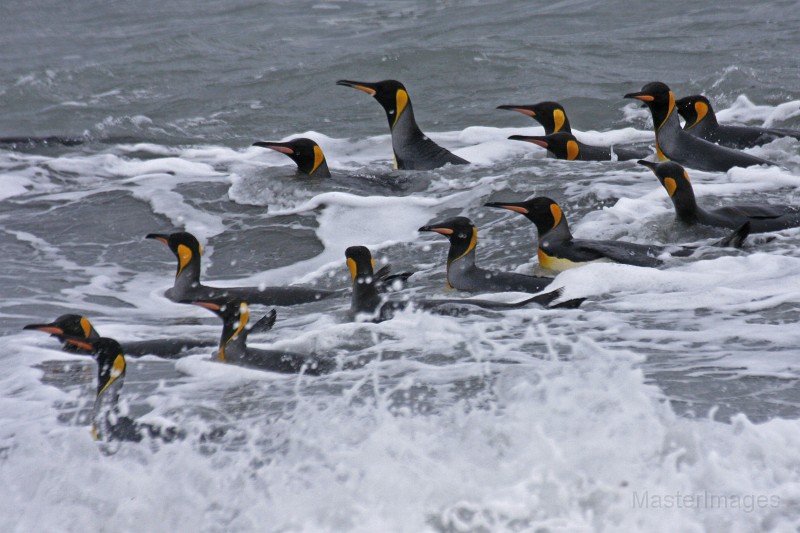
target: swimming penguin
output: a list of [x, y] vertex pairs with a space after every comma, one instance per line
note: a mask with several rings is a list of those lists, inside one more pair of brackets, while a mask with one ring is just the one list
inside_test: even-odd
[[315, 141], [307, 138], [298, 138], [285, 142], [258, 141], [252, 145], [274, 150], [285, 154], [293, 160], [297, 165], [298, 172], [309, 176], [326, 178], [331, 176], [323, 151]]
[[619, 147], [603, 147], [587, 145], [579, 141], [572, 133], [560, 132], [542, 136], [534, 136], [512, 135], [509, 139], [532, 143], [545, 148], [558, 159], [567, 160], [594, 161], [605, 161], [616, 160], [620, 161], [638, 159], [649, 156], [651, 152], [644, 152], [640, 149]]
[[586, 299], [582, 298], [570, 300], [557, 304], [552, 303], [562, 295], [563, 288], [544, 294], [540, 294], [516, 303], [510, 303], [473, 299], [389, 300], [379, 295], [375, 286], [373, 273], [374, 263], [370, 250], [363, 246], [352, 246], [346, 249], [345, 254], [352, 281], [351, 315], [355, 318], [365, 318], [370, 321], [379, 322], [392, 318], [396, 312], [411, 307], [445, 315], [461, 314], [475, 309], [502, 310], [520, 308], [532, 303], [551, 308], [576, 308]]
[[[558, 204], [550, 198], [542, 197], [536, 197], [520, 202], [487, 202], [485, 206], [505, 209], [519, 213], [535, 224], [538, 235], [538, 243], [537, 256], [541, 267], [552, 271], [559, 272], [595, 261], [607, 261], [645, 267], [656, 267], [664, 262], [659, 258], [665, 254], [681, 257], [690, 256], [696, 249], [692, 247], [648, 245], [619, 241], [574, 239], [569, 229], [567, 220]], [[720, 246], [728, 246], [739, 247], [748, 234], [748, 225], [744, 224], [730, 237], [716, 244]]]
[[[90, 340], [100, 338], [99, 334], [87, 318], [76, 314], [66, 314], [60, 316], [53, 322], [46, 324], [32, 324], [24, 326], [23, 330], [36, 330], [49, 333], [63, 343], [62, 349], [68, 352], [86, 353], [74, 344], [66, 342], [67, 337]], [[164, 338], [142, 341], [136, 341], [128, 342], [123, 345], [123, 351], [129, 356], [155, 355], [164, 358], [177, 358], [185, 355], [186, 351], [194, 348], [211, 346], [215, 343], [208, 340], [189, 338]]]
[[676, 105], [679, 115], [685, 119], [684, 130], [691, 134], [707, 141], [731, 148], [740, 149], [750, 148], [771, 142], [780, 137], [792, 137], [800, 140], [800, 131], [785, 129], [719, 124], [709, 100], [703, 95], [692, 95], [677, 100]]
[[329, 290], [300, 287], [242, 287], [218, 288], [206, 286], [199, 282], [202, 249], [196, 238], [188, 232], [178, 232], [170, 234], [148, 234], [145, 238], [157, 240], [168, 246], [178, 260], [177, 271], [173, 287], [165, 292], [166, 297], [175, 302], [191, 300], [210, 300], [218, 297], [243, 299], [252, 304], [283, 306], [294, 305], [315, 301], [332, 296], [337, 292]]
[[496, 108], [501, 109], [516, 111], [530, 117], [534, 118], [537, 122], [543, 126], [545, 135], [549, 135], [553, 133], [562, 132], [571, 133], [571, 129], [569, 121], [562, 105], [556, 102], [548, 101], [544, 101], [531, 105], [501, 105]]
[[641, 100], [649, 109], [652, 115], [656, 139], [656, 151], [661, 161], [671, 160], [692, 168], [708, 171], [726, 171], [735, 166], [744, 167], [755, 165], [775, 165], [769, 161], [729, 148], [723, 147], [694, 136], [681, 129], [673, 93], [667, 85], [661, 82], [652, 82], [645, 85], [640, 92], [628, 93], [623, 97]]
[[340, 80], [336, 84], [357, 89], [373, 96], [382, 106], [386, 113], [391, 133], [395, 164], [395, 169], [408, 170], [428, 170], [441, 167], [449, 163], [455, 165], [468, 164], [469, 162], [453, 154], [435, 143], [422, 133], [415, 120], [411, 102], [408, 93], [402, 83], [395, 80], [386, 80], [374, 83]]
[[552, 282], [552, 278], [525, 275], [517, 273], [493, 271], [482, 269], [475, 265], [476, 248], [478, 237], [478, 230], [469, 218], [459, 216], [419, 228], [419, 231], [428, 231], [438, 233], [448, 238], [450, 245], [447, 261], [447, 286], [458, 290], [474, 292], [540, 292]]
[[762, 204], [758, 205], [738, 205], [709, 210], [698, 207], [688, 174], [682, 166], [674, 162], [655, 163], [641, 159], [638, 163], [651, 169], [668, 193], [676, 211], [676, 218], [683, 223], [690, 225], [698, 224], [726, 228], [736, 228], [748, 221], [751, 234], [774, 231], [800, 226], [800, 207], [794, 206]]
[[318, 375], [331, 371], [335, 366], [335, 362], [313, 356], [281, 351], [257, 349], [246, 347], [247, 334], [265, 331], [271, 328], [276, 318], [276, 311], [272, 310], [253, 325], [248, 327], [250, 315], [248, 303], [240, 299], [215, 298], [211, 299], [188, 302], [212, 311], [224, 322], [219, 344], [218, 357], [219, 361], [257, 369], [281, 373], [300, 373]]
[[123, 386], [127, 366], [123, 350], [118, 342], [110, 338], [78, 339], [66, 336], [65, 341], [81, 349], [92, 353], [97, 363], [97, 391], [94, 405], [92, 434], [96, 441], [126, 441], [139, 442], [146, 438], [161, 440], [167, 442], [185, 437], [185, 433], [174, 427], [164, 427], [138, 422], [121, 414], [118, 406], [120, 393]]

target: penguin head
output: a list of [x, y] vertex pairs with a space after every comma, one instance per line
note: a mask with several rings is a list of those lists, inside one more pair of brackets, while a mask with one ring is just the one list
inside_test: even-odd
[[374, 97], [381, 105], [385, 110], [390, 127], [393, 129], [400, 117], [411, 105], [410, 99], [408, 93], [403, 84], [395, 80], [385, 80], [377, 82], [362, 82], [347, 80], [340, 80], [335, 83], [338, 85], [350, 87], [360, 90]]
[[559, 227], [566, 228], [568, 232], [567, 220], [558, 204], [552, 199], [545, 197], [534, 197], [521, 202], [492, 202], [484, 204], [485, 206], [505, 209], [519, 213], [527, 218], [536, 225], [538, 234], [541, 237]]
[[[153, 239], [159, 241], [168, 246], [178, 260], [178, 265], [176, 277], [179, 277], [186, 267], [191, 264], [195, 264], [199, 265], [200, 258], [202, 254], [202, 247], [194, 235], [187, 232], [177, 232], [169, 234], [157, 234], [153, 233], [146, 235], [146, 239]], [[199, 268], [197, 274], [199, 278]]]
[[348, 268], [351, 274], [352, 283], [374, 283], [374, 260], [369, 249], [364, 246], [350, 246], [345, 251], [345, 255]]
[[63, 342], [65, 337], [69, 337], [89, 339], [94, 339], [99, 338], [99, 334], [94, 329], [90, 321], [85, 317], [75, 314], [67, 314], [59, 316], [54, 322], [46, 324], [32, 324], [24, 326], [23, 330], [36, 330], [45, 332], [57, 337]]
[[308, 138], [298, 138], [283, 142], [258, 141], [252, 145], [274, 150], [289, 156], [297, 165], [299, 171], [309, 175], [313, 175], [319, 170], [321, 170], [326, 161], [323, 151], [316, 142]]
[[686, 122], [685, 129], [690, 129], [705, 119], [714, 117], [714, 113], [709, 99], [702, 95], [692, 95], [680, 99], [676, 101], [676, 107], [678, 112]]
[[563, 131], [567, 132], [571, 132], [571, 128], [563, 106], [557, 102], [549, 101], [545, 101], [530, 105], [501, 105], [496, 108], [516, 111], [525, 115], [532, 117], [544, 127], [546, 135]]
[[671, 113], [675, 106], [675, 101], [674, 94], [666, 84], [661, 82], [652, 82], [644, 85], [641, 91], [624, 95], [624, 98], [636, 99], [642, 101], [650, 110], [653, 116], [654, 121], [654, 125], [657, 129], [661, 127], [666, 119]]
[[638, 163], [651, 169], [667, 192], [669, 196], [676, 205], [687, 205], [689, 202], [694, 203], [695, 199], [689, 176], [686, 170], [679, 164], [672, 161], [657, 163], [639, 159]]
[[469, 218], [458, 216], [446, 220], [442, 222], [421, 227], [418, 231], [428, 231], [441, 234], [448, 238], [450, 242], [450, 251], [448, 255], [448, 264], [452, 263], [457, 260], [465, 256], [474, 250], [477, 244], [478, 234], [477, 228]]
[[561, 132], [543, 136], [531, 136], [513, 135], [508, 138], [511, 140], [517, 140], [532, 143], [547, 149], [556, 157], [563, 160], [574, 160], [578, 158], [580, 154], [580, 146], [575, 136], [567, 132]]
[[93, 354], [98, 366], [98, 373], [97, 396], [100, 396], [115, 382], [121, 385], [126, 371], [126, 363], [122, 347], [116, 340], [109, 338], [101, 337], [92, 339], [69, 337], [65, 337], [66, 342]]

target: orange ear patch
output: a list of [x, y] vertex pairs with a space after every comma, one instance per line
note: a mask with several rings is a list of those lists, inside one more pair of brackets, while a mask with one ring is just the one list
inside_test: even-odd
[[550, 210], [552, 215], [554, 219], [553, 228], [557, 227], [562, 219], [563, 218], [563, 214], [560, 208], [557, 204], [554, 203], [550, 205]]

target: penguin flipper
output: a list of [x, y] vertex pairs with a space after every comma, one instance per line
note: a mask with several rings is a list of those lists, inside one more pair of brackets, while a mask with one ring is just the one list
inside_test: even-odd
[[617, 263], [626, 264], [634, 266], [653, 267], [660, 266], [663, 262], [656, 257], [663, 251], [660, 247], [644, 245], [619, 241], [595, 241], [573, 240], [574, 245], [577, 250], [601, 256]]
[[277, 314], [275, 309], [272, 309], [264, 316], [260, 319], [249, 329], [249, 333], [259, 333], [269, 331], [274, 325], [276, 321], [276, 316]]
[[751, 228], [750, 221], [747, 221], [727, 236], [713, 244], [714, 246], [721, 247], [741, 248], [745, 239], [749, 236]]
[[[414, 272], [406, 272], [398, 274], [390, 274], [391, 270], [391, 265], [387, 264], [374, 273], [373, 279], [378, 292], [392, 292], [404, 288], [407, 280]], [[399, 287], [395, 286], [399, 283]]]

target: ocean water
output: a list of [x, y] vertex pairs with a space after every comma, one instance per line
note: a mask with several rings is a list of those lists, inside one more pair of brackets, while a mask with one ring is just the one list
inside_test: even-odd
[[[668, 197], [650, 171], [631, 162], [565, 162], [546, 158], [542, 149], [506, 137], [542, 132], [534, 121], [496, 105], [562, 101], [581, 141], [605, 145], [653, 141], [648, 113], [621, 95], [660, 79], [681, 95], [703, 92], [711, 98], [721, 121], [800, 129], [798, 11], [794, 2], [740, 3], [722, 9], [686, 1], [637, 6], [624, 2], [368, 2], [364, 1], [34, 2], [0, 5], [0, 137], [60, 135], [87, 139], [81, 146], [0, 147], [0, 332], [5, 348], [0, 355], [0, 523], [2, 531], [561, 532], [595, 531], [786, 532], [800, 529], [800, 310], [800, 229], [750, 239], [742, 251], [711, 249], [656, 269], [597, 263], [557, 275], [553, 285], [588, 301], [578, 310], [522, 309], [449, 318], [410, 310], [381, 325], [347, 321], [348, 296], [279, 310], [275, 329], [250, 339], [252, 345], [322, 355], [362, 366], [320, 377], [274, 375], [217, 363], [201, 348], [174, 362], [151, 357], [129, 361], [122, 406], [134, 416], [181, 425], [188, 439], [165, 445], [125, 445], [105, 454], [89, 434], [95, 371], [90, 359], [62, 353], [53, 339], [20, 328], [71, 311], [87, 315], [102, 334], [124, 341], [170, 336], [219, 337], [220, 324], [209, 312], [164, 299], [175, 269], [172, 255], [146, 233], [188, 230], [204, 244], [204, 281], [220, 286], [302, 284], [344, 289], [350, 284], [343, 249], [364, 244], [397, 272], [414, 271], [405, 293], [423, 298], [460, 296], [444, 288], [446, 240], [416, 231], [420, 226], [458, 214], [471, 217], [479, 227], [478, 261], [487, 268], [535, 272], [535, 228], [518, 214], [481, 207], [486, 202], [546, 195], [560, 202], [576, 236], [650, 243], [709, 242], [721, 233], [677, 226]], [[407, 86], [421, 127], [430, 137], [473, 164], [424, 172], [392, 172], [389, 131], [381, 107], [365, 94], [334, 84], [339, 78], [371, 81], [395, 77]], [[697, 196], [705, 206], [762, 202], [800, 204], [800, 141], [784, 139], [748, 151], [780, 166], [716, 173], [690, 171]], [[258, 140], [283, 140], [311, 136], [325, 149], [333, 179], [298, 179], [288, 157], [249, 145]], [[222, 442], [202, 443], [201, 433], [217, 426], [229, 430]]]

